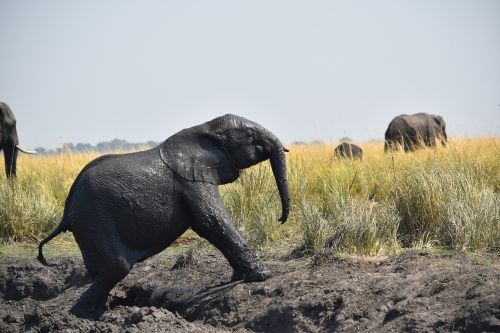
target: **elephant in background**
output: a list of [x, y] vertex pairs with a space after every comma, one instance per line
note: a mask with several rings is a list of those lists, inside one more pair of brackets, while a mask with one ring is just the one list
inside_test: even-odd
[[17, 157], [19, 151], [30, 154], [37, 153], [32, 151], [28, 151], [20, 147], [16, 127], [16, 119], [10, 108], [7, 104], [0, 102], [0, 151], [4, 151], [5, 169], [7, 178], [15, 177], [17, 169]]
[[61, 223], [39, 246], [38, 260], [46, 264], [42, 251], [42, 246], [61, 232], [71, 230], [81, 251], [85, 264], [93, 283], [72, 308], [71, 312], [79, 317], [97, 318], [104, 310], [108, 294], [115, 284], [125, 277], [135, 264], [162, 251], [186, 231], [189, 227], [220, 250], [233, 268], [232, 280], [261, 281], [271, 276], [271, 270], [260, 262], [255, 252], [249, 248], [233, 224], [219, 194], [218, 185], [231, 183], [239, 177], [241, 170], [269, 159], [282, 203], [281, 223], [285, 222], [289, 214], [290, 200], [286, 171], [285, 149], [277, 137], [259, 124], [238, 116], [228, 114], [199, 125], [178, 132], [156, 147], [147, 151], [102, 156], [85, 166], [74, 182], [67, 197]]
[[337, 158], [354, 158], [362, 160], [363, 154], [362, 148], [354, 144], [347, 142], [343, 142], [337, 146], [334, 151]]
[[385, 151], [397, 149], [401, 144], [406, 152], [411, 151], [423, 146], [432, 147], [436, 147], [436, 138], [445, 146], [447, 142], [446, 125], [444, 120], [441, 116], [424, 113], [419, 113], [411, 115], [400, 115], [394, 118], [390, 123], [385, 133], [385, 144], [384, 149]]

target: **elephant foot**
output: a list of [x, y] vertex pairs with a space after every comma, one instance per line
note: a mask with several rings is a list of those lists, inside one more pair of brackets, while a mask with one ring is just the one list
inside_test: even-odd
[[77, 317], [84, 319], [93, 320], [98, 320], [105, 311], [106, 308], [104, 304], [93, 306], [81, 304], [78, 302], [71, 308], [69, 312]]
[[235, 281], [242, 280], [245, 282], [256, 282], [263, 281], [269, 278], [272, 274], [270, 268], [265, 265], [260, 263], [255, 263], [257, 264], [252, 264], [250, 268], [245, 268], [235, 269], [232, 276], [231, 281]]
[[80, 318], [95, 320], [99, 319], [101, 315], [105, 312], [106, 308], [107, 295], [110, 289], [109, 284], [105, 280], [99, 279], [94, 282], [89, 289], [84, 292], [70, 310], [70, 313]]

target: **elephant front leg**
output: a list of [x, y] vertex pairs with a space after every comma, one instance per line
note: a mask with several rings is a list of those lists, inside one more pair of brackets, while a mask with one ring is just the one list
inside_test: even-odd
[[203, 184], [200, 188], [204, 189], [190, 194], [191, 198], [189, 202], [191, 210], [195, 217], [191, 226], [194, 231], [207, 240], [222, 252], [234, 270], [232, 280], [243, 280], [247, 282], [261, 281], [265, 280], [271, 276], [271, 270], [264, 264], [260, 262], [258, 256], [253, 250], [249, 248], [245, 241], [233, 224], [229, 215], [223, 204], [216, 186], [208, 184]]
[[9, 144], [8, 147], [5, 147], [4, 150], [5, 170], [7, 178], [17, 177], [16, 176], [16, 172], [17, 158], [18, 152], [15, 148], [14, 144]]

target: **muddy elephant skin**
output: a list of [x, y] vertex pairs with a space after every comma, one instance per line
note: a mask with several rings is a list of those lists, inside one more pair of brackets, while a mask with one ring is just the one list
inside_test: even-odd
[[446, 125], [444, 120], [441, 116], [424, 113], [418, 113], [411, 115], [400, 115], [394, 118], [390, 123], [385, 133], [385, 151], [395, 150], [402, 146], [406, 152], [415, 150], [420, 147], [435, 147], [437, 139], [445, 146], [447, 142]]
[[284, 223], [289, 215], [290, 201], [286, 172], [285, 155], [286, 150], [276, 136], [258, 124], [244, 118], [228, 114], [199, 125], [178, 132], [156, 147], [146, 151], [102, 156], [86, 165], [73, 184], [66, 200], [64, 214], [60, 224], [39, 246], [39, 261], [46, 263], [41, 246], [61, 232], [71, 230], [81, 251], [85, 264], [93, 283], [72, 308], [71, 312], [79, 317], [96, 318], [103, 314], [108, 294], [115, 284], [125, 277], [135, 264], [162, 251], [190, 227], [221, 251], [233, 269], [232, 280], [259, 281], [267, 279], [271, 274], [270, 269], [260, 262], [255, 252], [248, 247], [245, 241], [234, 226], [219, 194], [218, 185], [230, 183], [236, 180], [242, 170], [270, 158], [282, 205], [282, 214], [279, 220]]

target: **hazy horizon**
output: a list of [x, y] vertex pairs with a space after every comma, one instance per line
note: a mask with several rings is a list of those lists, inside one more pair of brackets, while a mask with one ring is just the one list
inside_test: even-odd
[[132, 142], [161, 141], [178, 131], [227, 113], [237, 114], [257, 122], [272, 131], [284, 142], [320, 140], [333, 143], [346, 135], [356, 141], [381, 140], [390, 120], [397, 114], [423, 112], [443, 115], [450, 136], [499, 136], [500, 129], [500, 0], [460, 1], [448, 0], [426, 1], [260, 1], [244, 2], [222, 1], [97, 1], [73, 2], [58, 0], [45, 2], [0, 0], [0, 42], [3, 50], [0, 65], [0, 101], [9, 104], [17, 119], [20, 141], [23, 146], [54, 148], [66, 143], [97, 143], [118, 138]]

